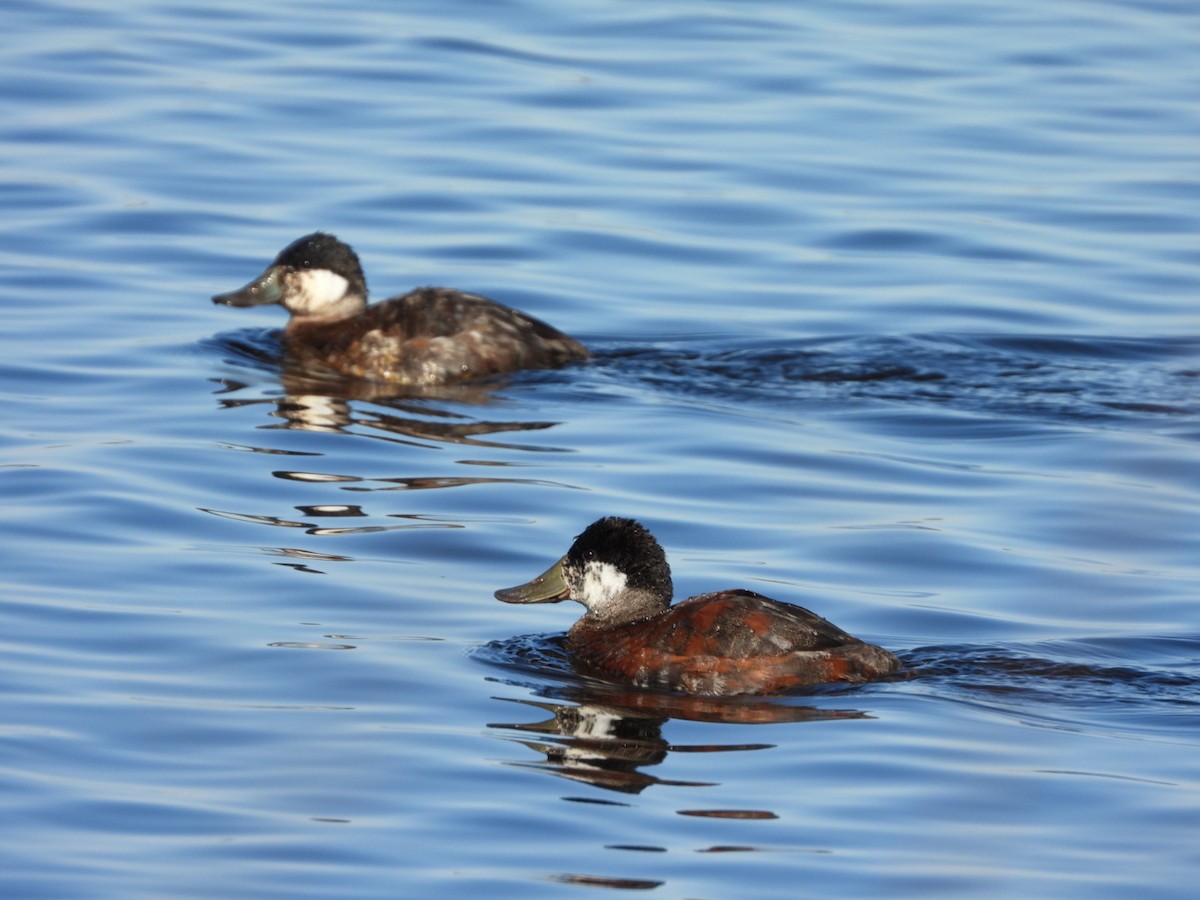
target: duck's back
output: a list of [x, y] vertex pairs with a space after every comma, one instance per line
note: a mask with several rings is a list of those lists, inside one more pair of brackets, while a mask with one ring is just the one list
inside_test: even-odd
[[863, 642], [807, 609], [776, 601], [750, 591], [730, 590], [695, 596], [650, 619], [611, 628], [597, 627], [585, 617], [571, 631], [568, 639], [577, 660], [592, 673], [648, 687], [658, 687], [701, 694], [773, 693], [795, 687], [831, 682], [861, 682], [898, 670], [900, 661], [886, 650]]
[[433, 385], [480, 378], [521, 369], [552, 368], [587, 358], [588, 352], [580, 343], [538, 319], [477, 295], [446, 288], [426, 287], [367, 307], [357, 314], [342, 320], [308, 322], [292, 319], [285, 332], [286, 351], [302, 365], [315, 363], [356, 378], [405, 385]]

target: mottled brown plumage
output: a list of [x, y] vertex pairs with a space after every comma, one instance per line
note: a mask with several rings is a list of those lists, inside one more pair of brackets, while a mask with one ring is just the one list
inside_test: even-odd
[[423, 287], [368, 307], [366, 282], [357, 256], [351, 248], [331, 235], [316, 233], [300, 239], [285, 248], [261, 276], [239, 290], [213, 297], [215, 303], [239, 307], [280, 303], [292, 314], [282, 337], [289, 363], [308, 369], [327, 369], [353, 378], [405, 386], [431, 386], [471, 380], [524, 369], [555, 368], [589, 357], [583, 345], [538, 319], [478, 295], [447, 288]]

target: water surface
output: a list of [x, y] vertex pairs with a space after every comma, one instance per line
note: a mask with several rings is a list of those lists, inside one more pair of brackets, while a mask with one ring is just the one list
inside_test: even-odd
[[[1198, 18], [1186, 5], [1126, 2], [1015, 3], [994, 10], [942, 3], [544, 4], [458, 4], [10, 4], [0, 45], [0, 199], [3, 203], [0, 467], [4, 598], [1, 893], [15, 897], [556, 897], [638, 889], [662, 897], [929, 896], [1184, 897], [1200, 871], [1198, 776], [1200, 426]], [[491, 592], [541, 572], [593, 518], [612, 513], [641, 518], [668, 548], [679, 596], [739, 585], [805, 605], [905, 658], [905, 678], [776, 698], [707, 700], [627, 690], [578, 678], [556, 644], [574, 609], [499, 605]], [[596, 351], [587, 365], [406, 398], [282, 372], [277, 356], [281, 311], [214, 308], [208, 297], [243, 283], [292, 239], [317, 228], [336, 232], [360, 251], [375, 298], [433, 282], [485, 293], [556, 324]]]

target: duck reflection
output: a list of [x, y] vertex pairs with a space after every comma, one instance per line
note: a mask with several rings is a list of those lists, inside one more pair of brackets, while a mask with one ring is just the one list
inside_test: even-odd
[[544, 758], [536, 762], [512, 761], [510, 765], [535, 768], [575, 781], [618, 792], [636, 794], [655, 784], [695, 787], [712, 786], [712, 782], [684, 781], [659, 778], [642, 770], [663, 763], [670, 753], [705, 753], [765, 750], [775, 745], [766, 743], [719, 743], [700, 745], [673, 745], [663, 734], [663, 727], [672, 719], [731, 724], [770, 724], [870, 717], [861, 711], [794, 705], [778, 700], [717, 698], [667, 694], [599, 685], [573, 685], [541, 690], [546, 699], [494, 698], [537, 713], [536, 721], [512, 723], [489, 723], [488, 727], [516, 733], [513, 739]]
[[[460, 514], [449, 516], [434, 513], [402, 512], [373, 513], [360, 504], [335, 502], [296, 505], [291, 508], [300, 514], [294, 517], [203, 507], [197, 508], [202, 512], [225, 519], [280, 528], [299, 529], [316, 536], [362, 534], [419, 529], [462, 529], [470, 521], [509, 521], [508, 517], [489, 515], [464, 516]], [[572, 485], [540, 479], [493, 477], [390, 477], [369, 479], [354, 475], [306, 470], [277, 470], [271, 474], [280, 480], [320, 485], [335, 484], [337, 490], [363, 493], [432, 490], [494, 484], [528, 485], [579, 490]], [[233, 447], [244, 451], [272, 453], [278, 452], [251, 447]], [[321, 555], [320, 559], [330, 559], [329, 555]], [[338, 520], [335, 525], [326, 520]], [[356, 523], [352, 520], [367, 520]]]
[[[284, 351], [276, 331], [223, 334], [208, 341], [230, 363], [241, 368], [247, 376], [215, 378], [220, 408], [231, 409], [260, 405], [274, 421], [261, 427], [326, 432], [347, 432], [426, 447], [447, 443], [545, 451], [555, 449], [488, 440], [488, 435], [545, 430], [559, 423], [544, 421], [489, 421], [478, 417], [477, 412], [503, 401], [499, 394], [509, 383], [508, 376], [498, 375], [484, 381], [449, 384], [390, 384], [350, 377], [295, 359]], [[529, 377], [549, 378], [564, 377], [550, 370]]]
[[[499, 436], [547, 430], [558, 423], [538, 420], [498, 421], [481, 415], [482, 411], [512, 408], [497, 392], [504, 386], [503, 375], [486, 382], [428, 386], [380, 384], [298, 366], [283, 354], [277, 338], [267, 331], [221, 336], [210, 341], [228, 362], [239, 367], [246, 377], [213, 378], [217, 405], [226, 410], [259, 409], [266, 419], [256, 430], [305, 431], [353, 435], [424, 450], [442, 449], [448, 445], [509, 451], [545, 453], [566, 452], [542, 442], [507, 440]], [[531, 485], [578, 490], [577, 486], [542, 479], [513, 477], [403, 474], [375, 479], [319, 465], [327, 453], [308, 444], [280, 440], [281, 447], [257, 440], [223, 445], [228, 450], [288, 458], [286, 466], [270, 473], [276, 478], [305, 485], [294, 503], [285, 508], [247, 509], [241, 492], [223, 504], [198, 508], [204, 513], [258, 526], [291, 529], [316, 537], [358, 535], [421, 529], [463, 529], [472, 521], [512, 522], [507, 510], [471, 515], [445, 512], [432, 498], [424, 509], [402, 500], [398, 493], [486, 485]], [[453, 465], [496, 474], [523, 467], [521, 460], [501, 460], [486, 451], [450, 461]], [[304, 562], [293, 567], [302, 572], [322, 571]], [[345, 502], [368, 499], [377, 494], [378, 503]], [[352, 499], [341, 492], [360, 492]]]
[[493, 402], [496, 386], [468, 385], [407, 391], [399, 396], [395, 387], [345, 380], [287, 376], [281, 378], [282, 396], [237, 397], [231, 396], [252, 387], [247, 383], [224, 379], [218, 380], [221, 409], [263, 406], [268, 417], [277, 420], [261, 427], [332, 433], [354, 433], [421, 447], [450, 444], [546, 451], [553, 448], [486, 439], [489, 435], [545, 430], [559, 423], [548, 421], [484, 421], [453, 406], [478, 407]]

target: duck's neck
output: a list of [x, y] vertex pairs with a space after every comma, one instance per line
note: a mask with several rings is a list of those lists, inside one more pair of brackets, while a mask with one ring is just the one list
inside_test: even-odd
[[323, 304], [320, 308], [309, 311], [305, 309], [293, 309], [288, 328], [295, 326], [323, 325], [353, 317], [366, 308], [366, 301], [363, 296], [352, 293], [347, 293], [337, 300]]
[[664, 612], [669, 606], [669, 598], [665, 599], [650, 591], [635, 589], [627, 589], [611, 602], [588, 607], [587, 612], [578, 624], [604, 628], [627, 624], [651, 618]]

